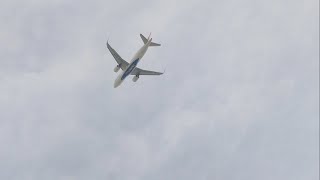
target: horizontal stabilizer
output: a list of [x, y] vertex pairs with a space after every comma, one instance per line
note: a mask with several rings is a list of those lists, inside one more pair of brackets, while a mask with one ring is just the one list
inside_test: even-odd
[[143, 41], [145, 45], [148, 41], [142, 34], [141, 34], [140, 35], [140, 36]]
[[[148, 37], [148, 39], [141, 34], [140, 35], [141, 39], [143, 40], [144, 44], [148, 43], [149, 39]], [[157, 43], [151, 42], [149, 46], [160, 46], [162, 45]]]
[[162, 45], [157, 43], [151, 42], [150, 46], [160, 46]]

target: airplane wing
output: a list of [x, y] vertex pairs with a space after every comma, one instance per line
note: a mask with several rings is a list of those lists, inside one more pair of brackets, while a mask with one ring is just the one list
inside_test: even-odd
[[119, 65], [122, 70], [124, 71], [127, 67], [129, 64], [129, 63], [125, 61], [125, 60], [121, 58], [119, 54], [110, 46], [108, 42], [107, 43], [107, 47], [112, 55]]
[[138, 75], [136, 76], [143, 75], [160, 75], [164, 73], [160, 72], [157, 72], [145, 70], [139, 68], [135, 68], [131, 73], [131, 75]]

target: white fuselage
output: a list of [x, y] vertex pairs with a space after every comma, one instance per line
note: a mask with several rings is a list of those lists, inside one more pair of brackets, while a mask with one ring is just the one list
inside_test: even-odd
[[152, 41], [152, 37], [148, 42], [141, 47], [133, 57], [130, 62], [126, 69], [119, 74], [114, 83], [114, 88], [118, 87], [125, 79], [126, 77], [130, 75], [132, 71], [136, 68], [137, 65], [144, 55], [148, 49], [149, 46]]

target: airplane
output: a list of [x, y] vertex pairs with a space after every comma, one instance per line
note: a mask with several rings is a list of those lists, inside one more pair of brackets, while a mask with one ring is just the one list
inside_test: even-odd
[[152, 42], [151, 33], [150, 34], [148, 38], [147, 38], [140, 34], [140, 36], [144, 44], [137, 52], [129, 63], [120, 57], [120, 56], [109, 44], [107, 40], [107, 47], [114, 58], [118, 64], [114, 69], [114, 72], [118, 72], [121, 67], [122, 72], [119, 74], [114, 83], [114, 88], [116, 88], [125, 80], [128, 75], [134, 75], [133, 79], [133, 82], [136, 82], [139, 78], [140, 75], [160, 75], [164, 73], [162, 72], [157, 72], [140, 69], [141, 68], [136, 67], [150, 46], [160, 46], [160, 44]]

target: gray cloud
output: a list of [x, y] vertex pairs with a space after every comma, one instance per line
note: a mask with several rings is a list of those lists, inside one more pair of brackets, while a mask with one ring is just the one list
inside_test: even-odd
[[[0, 179], [204, 179], [318, 179], [319, 155], [319, 1], [232, 1], [164, 1], [154, 2], [144, 1], [126, 2], [96, 1], [92, 2], [80, 1], [76, 2], [48, 1], [1, 1], [0, 65]], [[116, 75], [112, 70], [116, 64], [104, 45], [110, 37], [110, 42], [123, 58], [128, 59], [141, 44], [138, 34], [151, 32], [155, 40], [162, 43], [161, 48], [150, 49], [139, 67], [157, 70], [167, 69], [166, 75], [158, 77], [144, 77], [134, 84], [129, 78], [118, 90], [112, 87]]]

